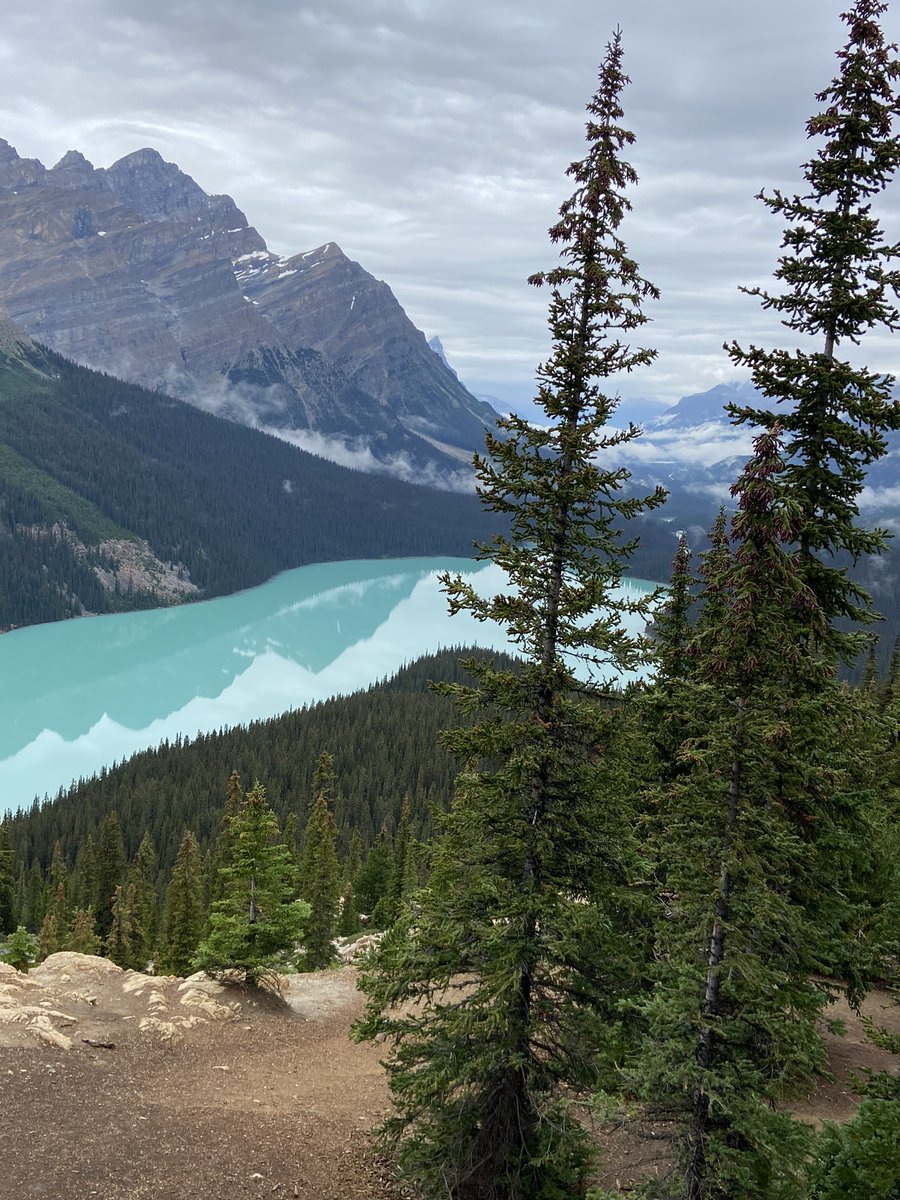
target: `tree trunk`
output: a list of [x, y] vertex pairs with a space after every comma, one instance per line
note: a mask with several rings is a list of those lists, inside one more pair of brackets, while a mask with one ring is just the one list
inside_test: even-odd
[[692, 1113], [688, 1136], [685, 1182], [685, 1200], [702, 1200], [706, 1166], [706, 1137], [709, 1115], [709, 1097], [704, 1087], [702, 1073], [708, 1070], [712, 1062], [715, 1042], [715, 1033], [712, 1023], [719, 1014], [720, 1002], [721, 969], [726, 950], [726, 926], [728, 918], [731, 881], [728, 863], [741, 794], [746, 699], [740, 696], [736, 702], [737, 712], [725, 826], [723, 833], [719, 891], [715, 902], [714, 917], [708, 954], [705, 990], [701, 1013], [702, 1022], [697, 1043], [696, 1060], [700, 1070], [692, 1098]]

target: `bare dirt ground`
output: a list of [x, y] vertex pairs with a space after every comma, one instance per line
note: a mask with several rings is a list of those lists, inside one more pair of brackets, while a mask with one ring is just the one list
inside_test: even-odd
[[[0, 968], [0, 1200], [52, 1197], [56, 1200], [185, 1200], [194, 1196], [210, 1200], [397, 1200], [389, 1168], [372, 1152], [367, 1133], [387, 1105], [387, 1095], [378, 1047], [356, 1045], [348, 1039], [349, 1024], [363, 1009], [353, 968], [292, 977], [285, 1000], [257, 997], [200, 980], [159, 979], [119, 970], [103, 960], [57, 954], [25, 978]], [[858, 1018], [842, 1003], [833, 1014], [846, 1020], [847, 1036], [830, 1040], [834, 1082], [823, 1085], [812, 1101], [797, 1112], [807, 1120], [846, 1119], [856, 1106], [849, 1076], [863, 1067], [887, 1068], [891, 1058], [868, 1043]], [[624, 1127], [606, 1126], [604, 1183], [628, 1185], [644, 1172], [667, 1168], [668, 1147], [647, 1130], [643, 1138]], [[868, 999], [865, 1010], [881, 1023], [900, 1030], [900, 1009], [879, 992]]]
[[[308, 1200], [377, 1200], [398, 1195], [369, 1146], [368, 1131], [386, 1104], [386, 1091], [377, 1048], [352, 1044], [347, 1027], [362, 1008], [352, 968], [292, 978], [286, 1002], [224, 994], [233, 1011], [227, 1019], [202, 1020], [171, 1035], [167, 1027], [177, 1017], [174, 1004], [156, 1006], [158, 1025], [140, 1029], [147, 1012], [147, 996], [122, 993], [122, 978], [76, 981], [83, 1001], [55, 993], [53, 1010], [74, 1022], [52, 1017], [52, 1025], [73, 1041], [69, 1050], [27, 1034], [22, 1021], [0, 1026], [0, 1198], [7, 1200], [46, 1196], [59, 1200], [151, 1200], [282, 1198]], [[45, 994], [33, 989], [37, 1007]]]

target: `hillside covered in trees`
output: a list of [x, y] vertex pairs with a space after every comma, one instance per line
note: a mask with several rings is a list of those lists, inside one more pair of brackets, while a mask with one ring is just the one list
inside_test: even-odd
[[[282, 570], [314, 562], [344, 559], [471, 553], [473, 540], [486, 536], [489, 525], [474, 496], [445, 492], [346, 469], [264, 434], [204, 413], [189, 405], [78, 366], [37, 346], [21, 344], [5, 325], [0, 355], [0, 612], [0, 629], [75, 615], [159, 604], [168, 598], [152, 582], [167, 563], [176, 581], [194, 585], [182, 598], [211, 597], [260, 583]], [[149, 581], [142, 585], [122, 562], [122, 542], [133, 543], [136, 555], [150, 560]]]

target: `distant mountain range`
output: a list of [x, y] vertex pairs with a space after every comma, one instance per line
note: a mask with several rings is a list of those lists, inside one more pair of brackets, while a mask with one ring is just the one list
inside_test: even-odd
[[[706, 392], [685, 396], [668, 410], [657, 405], [655, 414], [640, 401], [640, 408], [625, 400], [614, 417], [615, 424], [626, 424], [629, 419], [642, 426], [644, 436], [621, 448], [622, 457], [633, 473], [632, 485], [640, 490], [660, 484], [670, 491], [670, 499], [664, 512], [683, 527], [706, 526], [720, 503], [731, 504], [730, 488], [752, 452], [753, 436], [760, 431], [745, 425], [732, 424], [724, 407], [730, 403], [766, 408], [766, 400], [756, 392], [749, 380], [717, 385]], [[888, 453], [868, 468], [866, 486], [859, 502], [865, 521], [900, 532], [900, 433], [888, 434]]]
[[258, 428], [268, 429], [345, 464], [428, 478], [446, 477], [483, 444], [485, 428], [493, 425], [497, 412], [468, 392], [442, 356], [413, 325], [385, 282], [375, 279], [331, 242], [284, 259], [273, 254], [229, 196], [209, 196], [187, 175], [150, 148], [140, 149], [106, 168], [94, 168], [78, 151], [69, 151], [52, 169], [25, 157], [0, 138], [0, 308], [37, 340], [76, 362], [182, 398], [202, 408]]

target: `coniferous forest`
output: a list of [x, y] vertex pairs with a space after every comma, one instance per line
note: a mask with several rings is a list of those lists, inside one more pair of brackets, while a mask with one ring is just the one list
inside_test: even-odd
[[[853, 1121], [817, 1130], [791, 1113], [827, 1071], [828, 1003], [840, 993], [856, 1006], [874, 985], [900, 988], [900, 652], [880, 670], [874, 652], [877, 612], [843, 563], [881, 555], [888, 535], [861, 523], [858, 502], [868, 466], [886, 452], [884, 432], [900, 428], [892, 381], [862, 365], [868, 331], [900, 328], [900, 248], [882, 229], [873, 207], [900, 167], [899, 51], [884, 41], [879, 0], [854, 0], [834, 79], [817, 95], [802, 195], [763, 192], [761, 200], [784, 231], [772, 288], [749, 291], [783, 322], [782, 344], [771, 350], [734, 341], [728, 349], [772, 407], [733, 409], [731, 418], [754, 429], [754, 450], [703, 546], [679, 542], [664, 596], [629, 602], [614, 591], [664, 493], [634, 494], [615, 450], [640, 432], [615, 428], [616, 379], [652, 361], [646, 306], [657, 294], [624, 241], [633, 190], [623, 37], [613, 34], [588, 108], [585, 155], [568, 169], [570, 191], [549, 234], [560, 261], [529, 280], [549, 296], [550, 357], [537, 371], [541, 424], [506, 417], [477, 460], [480, 500], [491, 525], [479, 552], [505, 570], [510, 590], [485, 599], [458, 577], [444, 578], [450, 608], [504, 624], [519, 657], [448, 652], [412, 665], [368, 692], [259, 724], [149, 751], [0, 824], [0, 929], [11, 933], [7, 957], [19, 966], [63, 947], [107, 954], [124, 966], [238, 975], [251, 987], [282, 966], [313, 970], [331, 962], [335, 938], [374, 928], [384, 933], [360, 971], [367, 1005], [354, 1036], [381, 1044], [393, 1104], [377, 1135], [400, 1177], [423, 1200], [606, 1200], [625, 1193], [597, 1187], [597, 1113], [620, 1125], [650, 1121], [667, 1167], [627, 1193], [651, 1200], [896, 1200], [900, 1193], [900, 1070], [857, 1080], [861, 1104]], [[621, 689], [601, 680], [648, 663], [650, 680]], [[650, 637], [631, 637], [622, 616], [646, 615]], [[872, 1040], [900, 1055], [898, 1040], [872, 1026]]]
[[5, 584], [0, 595], [0, 629], [76, 615], [155, 605], [160, 599], [122, 574], [112, 589], [102, 586], [93, 568], [112, 566], [102, 545], [109, 540], [145, 540], [156, 558], [172, 565], [195, 587], [194, 597], [212, 597], [261, 583], [280, 571], [310, 563], [346, 559], [470, 553], [473, 538], [487, 534], [489, 526], [473, 495], [446, 493], [336, 466], [265, 434], [219, 419], [184, 403], [76, 365], [38, 347], [26, 356], [0, 358], [0, 569]]

